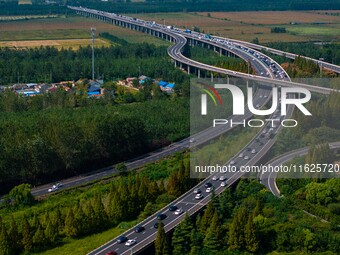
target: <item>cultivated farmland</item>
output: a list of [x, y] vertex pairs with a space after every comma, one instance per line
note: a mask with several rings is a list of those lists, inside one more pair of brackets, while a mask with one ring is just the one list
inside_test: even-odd
[[[160, 23], [164, 23], [186, 28], [193, 29], [194, 26], [199, 27], [201, 32], [214, 34], [247, 41], [251, 41], [257, 38], [262, 42], [273, 42], [278, 41], [291, 42], [314, 41], [340, 41], [340, 17], [329, 13], [307, 12], [287, 12], [234, 12], [190, 13], [166, 13], [146, 14], [132, 15], [134, 16], [149, 20], [154, 20]], [[279, 34], [271, 33], [271, 28], [276, 26], [285, 27], [288, 33]]]
[[[6, 45], [11, 44], [12, 46], [15, 41], [18, 45], [28, 44], [28, 41], [36, 41], [31, 43], [34, 47], [47, 44], [52, 40], [66, 47], [69, 42], [69, 46], [80, 45], [83, 41], [85, 43], [81, 45], [88, 45], [89, 41], [87, 40], [91, 38], [90, 27], [96, 27], [98, 33], [107, 32], [133, 43], [142, 42], [146, 42], [153, 43], [157, 45], [169, 45], [169, 43], [160, 39], [152, 37], [148, 35], [137, 32], [94, 20], [76, 16], [69, 17], [61, 17], [50, 19], [28, 20], [1, 22], [0, 29], [0, 47]], [[110, 45], [103, 40], [102, 40], [102, 45]], [[64, 43], [59, 40], [64, 40], [67, 39]], [[49, 42], [42, 42], [45, 40], [50, 40]], [[18, 41], [26, 41], [25, 43]], [[81, 39], [88, 39], [82, 41]]]

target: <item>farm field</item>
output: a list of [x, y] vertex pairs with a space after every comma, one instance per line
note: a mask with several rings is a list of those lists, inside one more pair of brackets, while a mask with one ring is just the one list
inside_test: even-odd
[[[211, 17], [222, 19], [226, 19], [250, 24], [267, 25], [271, 25], [290, 24], [291, 22], [300, 23], [316, 23], [314, 22], [322, 23], [320, 22], [329, 23], [340, 23], [340, 17], [325, 15], [325, 13], [310, 12], [284, 11], [260, 11], [258, 12], [216, 12], [210, 13]], [[198, 13], [207, 17], [208, 13]]]
[[[85, 46], [92, 45], [92, 43], [90, 39], [65, 39], [61, 40], [32, 40], [24, 41], [26, 40], [18, 41], [0, 41], [0, 47], [5, 47], [17, 49], [28, 48], [44, 46], [52, 46], [59, 49], [64, 48], [71, 48], [75, 50], [76, 50], [81, 46]], [[95, 47], [100, 47], [104, 46], [115, 45], [114, 44], [108, 41], [99, 38], [95, 40]]]
[[[311, 12], [296, 12], [288, 11], [286, 12], [239, 12], [185, 13], [167, 13], [145, 14], [131, 15], [144, 19], [153, 20], [162, 23], [170, 24], [179, 27], [185, 27], [191, 29], [195, 26], [200, 28], [201, 32], [214, 34], [241, 40], [251, 41], [258, 37], [260, 42], [273, 42], [277, 41], [290, 42], [317, 41], [340, 41], [340, 17], [330, 15], [325, 13]], [[271, 33], [271, 28], [276, 26], [285, 27], [288, 32], [280, 34], [275, 33]], [[290, 24], [292, 22], [295, 24]]]
[[0, 21], [9, 21], [22, 20], [37, 19], [41, 19], [54, 18], [59, 17], [56, 15], [29, 15], [25, 16], [0, 16]]
[[18, 3], [20, 5], [28, 5], [26, 4], [31, 5], [32, 5], [32, 0], [19, 0]]
[[[91, 39], [90, 27], [95, 27], [97, 30], [97, 35], [103, 32], [107, 32], [124, 39], [132, 43], [148, 42], [158, 45], [169, 45], [169, 43], [160, 39], [152, 37], [151, 36], [134, 31], [94, 20], [78, 17], [70, 16], [72, 17], [60, 17], [51, 19], [27, 20], [1, 22], [0, 29], [0, 47], [4, 45], [11, 44], [15, 41], [20, 45], [19, 41], [37, 41], [32, 43], [32, 47], [40, 46], [39, 41], [44, 45], [47, 43], [42, 40], [58, 40], [58, 43], [65, 44], [59, 40], [72, 39], [77, 41], [66, 41], [67, 45], [69, 43], [79, 45], [84, 41], [84, 45], [88, 45], [88, 40], [79, 41], [81, 39]], [[103, 45], [106, 43], [102, 40]]]
[[[214, 34], [241, 40], [251, 41], [258, 37], [260, 43], [281, 41], [286, 42], [321, 41], [331, 41], [336, 42], [340, 41], [340, 16], [330, 15], [331, 12], [318, 11], [300, 12], [287, 11], [285, 12], [217, 12], [208, 13], [204, 12], [200, 13], [165, 13], [131, 14], [132, 16], [144, 19], [191, 29], [195, 26], [199, 28], [201, 32]], [[153, 43], [157, 45], [170, 45], [166, 41], [144, 34], [108, 24], [98, 21], [76, 16], [60, 16], [54, 19], [49, 18], [36, 20], [32, 19], [27, 20], [5, 21], [1, 21], [0, 32], [0, 47], [37, 47], [45, 45], [52, 45], [59, 48], [64, 47], [76, 47], [89, 45], [90, 33], [90, 27], [96, 27], [98, 34], [102, 32], [107, 32], [124, 39], [131, 43], [144, 42]], [[276, 26], [285, 27], [288, 33], [271, 33], [271, 28]], [[102, 40], [97, 42], [99, 46], [111, 45], [106, 41]], [[335, 14], [340, 11], [334, 11]]]

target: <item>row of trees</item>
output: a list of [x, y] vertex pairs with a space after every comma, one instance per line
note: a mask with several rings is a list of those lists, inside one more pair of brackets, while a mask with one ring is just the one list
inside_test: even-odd
[[[163, 205], [175, 198], [174, 193], [174, 189], [177, 195], [181, 195], [182, 190], [190, 189], [196, 182], [189, 178], [189, 165], [187, 161], [184, 163], [180, 156], [169, 175], [157, 180], [149, 179], [145, 174], [124, 176], [119, 178], [112, 182], [108, 192], [104, 193], [95, 193], [82, 199], [60, 206], [55, 206], [51, 205], [49, 209], [43, 210], [35, 210], [33, 214], [25, 213], [23, 217], [13, 216], [12, 212], [6, 218], [6, 224], [0, 219], [0, 254], [18, 254], [23, 251], [28, 252], [46, 250], [58, 245], [62, 244], [64, 237], [68, 237], [77, 238], [100, 232], [117, 225], [124, 221], [135, 220], [137, 217], [141, 220], [153, 214], [159, 204]], [[14, 199], [14, 195], [19, 192], [10, 192], [13, 196], [9, 199]], [[172, 186], [176, 183], [176, 187]], [[174, 181], [175, 178], [178, 182]]]
[[[293, 118], [298, 121], [298, 126], [293, 129], [284, 129], [278, 136], [278, 141], [274, 147], [276, 155], [308, 145], [315, 145], [327, 142], [339, 141], [340, 131], [340, 97], [339, 93], [332, 93], [327, 98], [321, 97], [316, 98], [306, 105], [307, 109], [312, 113], [312, 116], [306, 116], [298, 110], [294, 111]], [[296, 141], [293, 143], [290, 141]]]
[[172, 0], [166, 1], [161, 0], [157, 1], [148, 0], [144, 2], [134, 2], [130, 0], [125, 1], [121, 0], [112, 0], [108, 2], [100, 2], [93, 0], [57, 0], [55, 4], [46, 5], [43, 0], [33, 0], [33, 5], [18, 6], [17, 1], [7, 0], [3, 0], [1, 3], [1, 10], [0, 15], [21, 15], [44, 14], [48, 13], [57, 14], [69, 14], [70, 12], [65, 5], [84, 6], [96, 9], [99, 9], [111, 12], [127, 13], [146, 12], [164, 12], [203, 11], [225, 11], [278, 10], [316, 10], [325, 9], [336, 10], [340, 8], [338, 3], [330, 0], [321, 3], [317, 0], [310, 0], [307, 5], [303, 0], [298, 0], [293, 2], [288, 5], [281, 1], [275, 0], [258, 2], [255, 6], [252, 0], [246, 0], [243, 4], [236, 0], [221, 1], [219, 0], [210, 1], [206, 0], [193, 0], [189, 1], [185, 0], [177, 1]]
[[[219, 197], [212, 196], [212, 199], [203, 213], [200, 214], [193, 220], [188, 217], [175, 229], [171, 241], [173, 255], [234, 254], [265, 253], [275, 251], [283, 252], [316, 253], [328, 251], [331, 254], [336, 254], [340, 251], [337, 243], [340, 239], [340, 235], [335, 233], [329, 228], [320, 228], [316, 225], [305, 222], [300, 218], [296, 219], [291, 216], [296, 214], [296, 209], [293, 203], [288, 199], [275, 199], [268, 193], [261, 191], [262, 187], [254, 181], [248, 181], [242, 180], [238, 185], [234, 191], [227, 190]], [[289, 214], [293, 219], [289, 219]]]
[[339, 64], [340, 62], [340, 47], [338, 44], [332, 43], [319, 45], [312, 43], [308, 42], [296, 43], [275, 42], [266, 44], [270, 47], [287, 52], [289, 52], [306, 56], [317, 59], [322, 58], [327, 62], [335, 64]]
[[307, 5], [303, 0], [293, 2], [288, 5], [282, 1], [276, 0], [268, 0], [255, 3], [251, 0], [247, 0], [241, 3], [236, 0], [216, 0], [212, 1], [206, 0], [190, 0], [192, 1], [182, 0], [177, 1], [171, 0], [166, 1], [160, 0], [156, 1], [148, 0], [144, 2], [139, 2], [137, 3], [130, 1], [113, 0], [108, 3], [101, 3], [94, 0], [69, 0], [68, 4], [78, 3], [83, 6], [87, 6], [104, 10], [129, 13], [142, 12], [184, 12], [188, 11], [192, 12], [203, 11], [201, 12], [214, 11], [228, 11], [273, 10], [318, 10], [327, 8], [332, 9], [336, 9], [340, 7], [339, 4], [329, 0], [322, 4], [316, 0], [309, 1]]
[[[66, 80], [77, 80], [81, 78], [90, 78], [91, 72], [91, 47], [81, 47], [76, 51], [69, 49], [63, 49], [59, 50], [53, 47], [40, 47], [42, 48], [16, 50], [7, 48], [0, 48], [0, 84], [5, 85], [10, 83], [25, 82], [58, 82]], [[151, 44], [143, 43], [139, 44], [129, 44], [121, 46], [118, 45], [109, 47], [96, 48], [95, 52], [96, 58], [96, 75], [108, 80], [130, 77], [137, 77], [142, 74], [156, 78], [161, 77], [166, 80], [174, 82], [180, 86], [187, 79], [186, 75], [172, 65], [167, 56], [167, 52], [165, 47], [157, 47]]]

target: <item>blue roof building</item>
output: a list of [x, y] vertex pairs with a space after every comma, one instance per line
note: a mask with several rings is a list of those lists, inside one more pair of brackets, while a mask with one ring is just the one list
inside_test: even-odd
[[175, 85], [175, 84], [170, 83], [166, 85], [166, 89], [167, 88], [173, 89]]
[[100, 91], [97, 91], [93, 92], [88, 92], [88, 96], [99, 95], [100, 95]]
[[166, 86], [168, 83], [164, 81], [159, 81], [158, 84], [159, 86], [166, 87]]

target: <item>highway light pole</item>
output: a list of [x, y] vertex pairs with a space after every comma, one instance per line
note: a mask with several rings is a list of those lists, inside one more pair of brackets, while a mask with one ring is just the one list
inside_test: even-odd
[[96, 28], [91, 28], [92, 42], [92, 80], [94, 80], [94, 67], [95, 69], [94, 64], [94, 48], [95, 34]]

